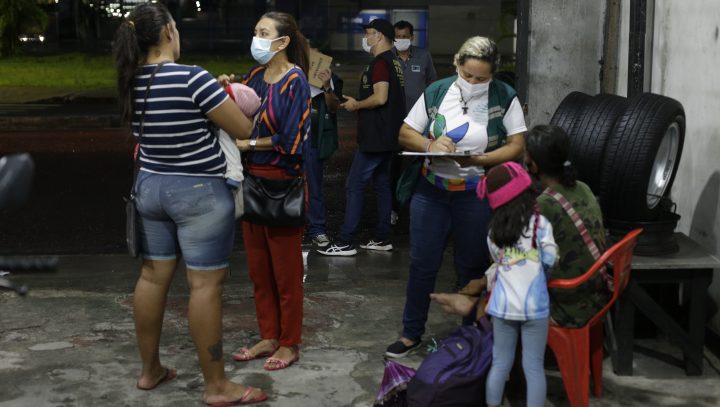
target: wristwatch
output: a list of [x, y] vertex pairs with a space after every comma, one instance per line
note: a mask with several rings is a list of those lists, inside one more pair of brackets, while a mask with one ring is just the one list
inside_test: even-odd
[[251, 151], [256, 149], [255, 148], [257, 143], [257, 139], [251, 139], [249, 142], [249, 146]]

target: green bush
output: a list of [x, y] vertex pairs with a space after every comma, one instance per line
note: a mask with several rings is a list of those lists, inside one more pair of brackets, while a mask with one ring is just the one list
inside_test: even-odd
[[[87, 90], [114, 88], [116, 84], [116, 74], [111, 55], [62, 54], [51, 56], [16, 56], [0, 59], [0, 87], [37, 87]], [[178, 62], [191, 65], [199, 65], [206, 69], [215, 76], [224, 73], [244, 74], [255, 63], [247, 58], [192, 55], [182, 57]]]

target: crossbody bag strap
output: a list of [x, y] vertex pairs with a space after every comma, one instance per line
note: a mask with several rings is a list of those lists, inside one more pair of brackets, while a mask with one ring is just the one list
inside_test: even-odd
[[135, 185], [140, 166], [139, 163], [139, 157], [140, 151], [139, 147], [142, 141], [143, 134], [144, 130], [144, 124], [145, 116], [147, 108], [147, 102], [152, 82], [160, 68], [167, 62], [164, 61], [157, 64], [150, 77], [147, 84], [146, 89], [139, 125], [138, 136], [138, 148], [137, 153], [134, 160], [134, 166], [133, 185], [131, 188], [131, 199], [134, 198], [135, 192]]
[[[548, 187], [542, 192], [545, 194], [555, 199], [565, 211], [579, 232], [586, 246], [590, 252], [594, 260], [597, 260], [601, 254], [598, 248], [580, 217], [571, 204], [563, 195], [549, 187]], [[605, 281], [610, 291], [613, 290], [612, 280], [608, 274], [607, 270], [604, 266], [600, 271], [601, 276]]]
[[585, 244], [593, 257], [594, 260], [597, 260], [601, 254], [597, 246], [588, 231], [583, 221], [575, 210], [570, 202], [560, 193], [548, 187], [543, 192], [553, 198], [558, 202], [568, 215], [579, 232]]

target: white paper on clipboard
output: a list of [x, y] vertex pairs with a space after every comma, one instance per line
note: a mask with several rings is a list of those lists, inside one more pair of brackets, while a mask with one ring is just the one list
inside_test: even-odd
[[417, 156], [440, 157], [463, 157], [476, 156], [483, 155], [483, 153], [469, 151], [459, 152], [417, 152], [403, 151], [398, 154], [405, 156]]

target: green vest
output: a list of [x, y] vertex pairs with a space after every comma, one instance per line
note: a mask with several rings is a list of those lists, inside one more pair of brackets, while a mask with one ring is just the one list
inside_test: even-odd
[[326, 104], [323, 93], [321, 94], [322, 98], [318, 103], [318, 127], [316, 137], [311, 139], [311, 145], [318, 149], [318, 160], [324, 160], [329, 158], [338, 147], [338, 135], [336, 114], [329, 111]]
[[[506, 112], [516, 95], [516, 91], [510, 86], [499, 80], [493, 80], [490, 82], [488, 93], [488, 124], [487, 128], [488, 136], [488, 146], [485, 152], [490, 152], [505, 145], [507, 137], [507, 131], [503, 123], [503, 118]], [[428, 116], [430, 119], [428, 126], [425, 130], [423, 135], [428, 138], [429, 127], [437, 114], [440, 106], [448, 90], [457, 79], [457, 75], [455, 75], [435, 82], [428, 86], [424, 93], [426, 107]]]
[[[516, 92], [513, 88], [501, 81], [493, 79], [489, 85], [488, 96], [488, 145], [486, 152], [495, 150], [505, 145], [507, 140], [507, 131], [503, 123], [503, 118], [513, 100], [516, 96]], [[423, 137], [429, 137], [430, 127], [448, 90], [457, 79], [456, 75], [436, 81], [428, 86], [424, 92], [425, 104], [429, 120], [427, 126], [423, 132]], [[409, 201], [413, 193], [422, 169], [424, 158], [416, 157], [401, 174], [396, 187], [396, 197], [399, 203], [403, 204]]]

